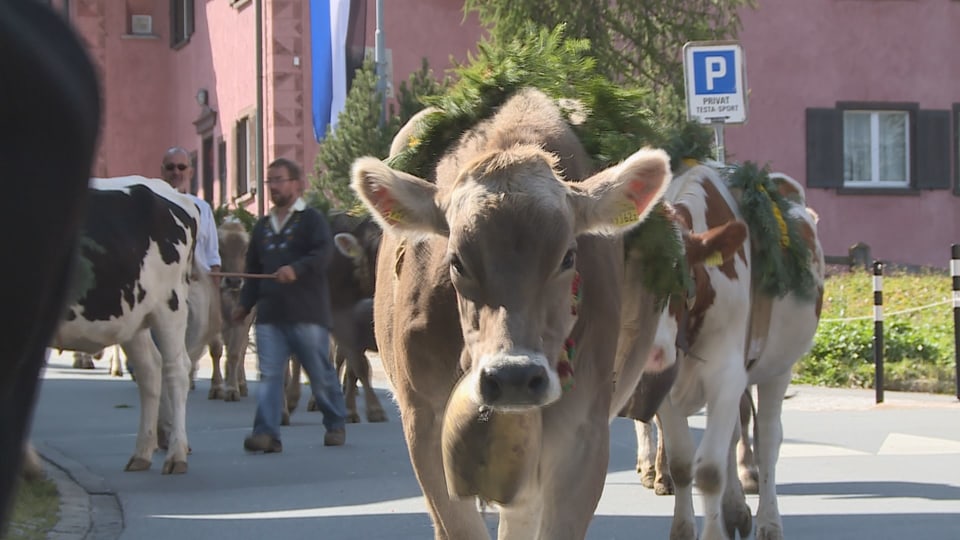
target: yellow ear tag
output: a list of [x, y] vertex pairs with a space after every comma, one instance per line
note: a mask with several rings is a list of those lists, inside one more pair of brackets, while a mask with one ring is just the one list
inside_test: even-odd
[[402, 210], [398, 209], [391, 208], [384, 216], [388, 222], [395, 224], [403, 223], [406, 221], [405, 214]]
[[622, 226], [634, 223], [634, 222], [638, 221], [639, 217], [636, 207], [630, 199], [626, 199], [620, 204], [619, 212], [614, 218], [613, 223], [618, 226]]
[[420, 144], [420, 140], [416, 137], [411, 137], [408, 141], [408, 148], [415, 148]]
[[721, 252], [717, 251], [707, 257], [704, 261], [704, 266], [721, 266], [723, 263], [723, 258]]
[[692, 168], [698, 165], [700, 163], [697, 159], [689, 157], [688, 157], [681, 159], [681, 162], [684, 166], [688, 168]]

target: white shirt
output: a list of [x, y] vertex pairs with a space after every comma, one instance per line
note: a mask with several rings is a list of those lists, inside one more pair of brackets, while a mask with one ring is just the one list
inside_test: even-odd
[[270, 215], [270, 222], [274, 232], [279, 234], [294, 212], [300, 211], [304, 210], [307, 206], [305, 202], [302, 198], [298, 198], [284, 217], [282, 221], [278, 220], [278, 215], [275, 207], [270, 209], [269, 213]]
[[193, 199], [200, 211], [200, 220], [198, 226], [197, 242], [195, 252], [195, 259], [199, 268], [205, 272], [209, 272], [212, 266], [221, 266], [221, 260], [219, 252], [218, 235], [212, 209], [208, 203], [195, 195], [187, 193], [187, 195]]

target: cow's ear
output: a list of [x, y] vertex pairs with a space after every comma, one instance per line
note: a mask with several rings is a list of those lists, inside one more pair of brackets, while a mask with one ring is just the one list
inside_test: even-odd
[[437, 189], [436, 185], [411, 175], [392, 169], [378, 159], [370, 157], [363, 157], [354, 162], [351, 173], [351, 186], [381, 226], [400, 234], [421, 234], [426, 233], [447, 234], [446, 220], [435, 200]]
[[665, 151], [645, 148], [630, 156], [625, 161], [582, 182], [570, 184], [573, 194], [571, 198], [576, 218], [576, 234], [615, 234], [625, 232], [641, 222], [662, 196], [670, 179], [669, 158]]
[[337, 249], [341, 254], [350, 259], [358, 259], [364, 254], [358, 240], [353, 234], [346, 232], [335, 234], [334, 239], [334, 243]]
[[735, 220], [715, 227], [701, 233], [688, 233], [684, 239], [685, 249], [688, 265], [692, 266], [702, 264], [709, 266], [720, 266], [737, 252], [746, 240], [748, 232], [746, 224], [740, 221]]

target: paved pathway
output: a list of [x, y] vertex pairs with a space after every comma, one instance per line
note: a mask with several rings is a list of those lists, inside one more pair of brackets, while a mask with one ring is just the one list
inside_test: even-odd
[[[349, 425], [346, 447], [323, 448], [320, 413], [295, 412], [292, 426], [284, 428], [284, 453], [253, 456], [242, 451], [242, 440], [252, 423], [254, 404], [252, 397], [235, 404], [206, 400], [208, 382], [201, 380], [189, 397], [188, 430], [192, 451], [186, 476], [160, 476], [161, 454], [157, 454], [151, 471], [125, 474], [122, 469], [133, 450], [140, 402], [133, 382], [109, 377], [105, 365], [89, 372], [69, 368], [69, 355], [54, 355], [46, 371], [35, 418], [34, 439], [41, 453], [56, 469], [65, 497], [61, 523], [52, 538], [107, 540], [293, 538], [358, 539], [432, 538], [430, 522], [404, 446], [396, 410], [392, 406], [381, 371], [375, 383], [390, 414], [390, 423]], [[960, 538], [960, 405], [954, 397], [888, 392], [885, 405], [873, 405], [873, 392], [791, 387], [784, 416], [786, 438], [778, 471], [780, 503], [788, 539], [845, 539]], [[635, 440], [630, 422], [619, 419], [612, 424], [611, 456], [605, 490], [588, 535], [588, 539], [668, 538], [673, 498], [656, 496], [641, 487], [634, 471]], [[697, 415], [690, 423], [699, 432], [705, 418]], [[488, 516], [491, 531], [495, 531], [496, 515]], [[757, 498], [747, 498], [755, 511]]]

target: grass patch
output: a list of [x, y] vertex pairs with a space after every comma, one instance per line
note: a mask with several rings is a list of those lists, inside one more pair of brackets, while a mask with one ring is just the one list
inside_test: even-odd
[[[884, 329], [884, 389], [896, 390], [950, 393], [955, 392], [955, 367], [951, 280], [946, 272], [927, 271], [920, 273], [894, 273], [883, 277]], [[812, 349], [794, 368], [794, 382], [835, 387], [874, 388], [873, 339], [873, 294], [872, 275], [863, 271], [834, 274], [826, 279], [821, 320]], [[896, 313], [938, 303], [938, 305], [906, 313]], [[837, 321], [836, 320], [868, 316], [867, 320]]]
[[29, 481], [20, 481], [18, 486], [10, 521], [2, 535], [2, 540], [43, 540], [56, 524], [59, 512], [59, 494], [54, 482], [46, 478], [42, 478]]

